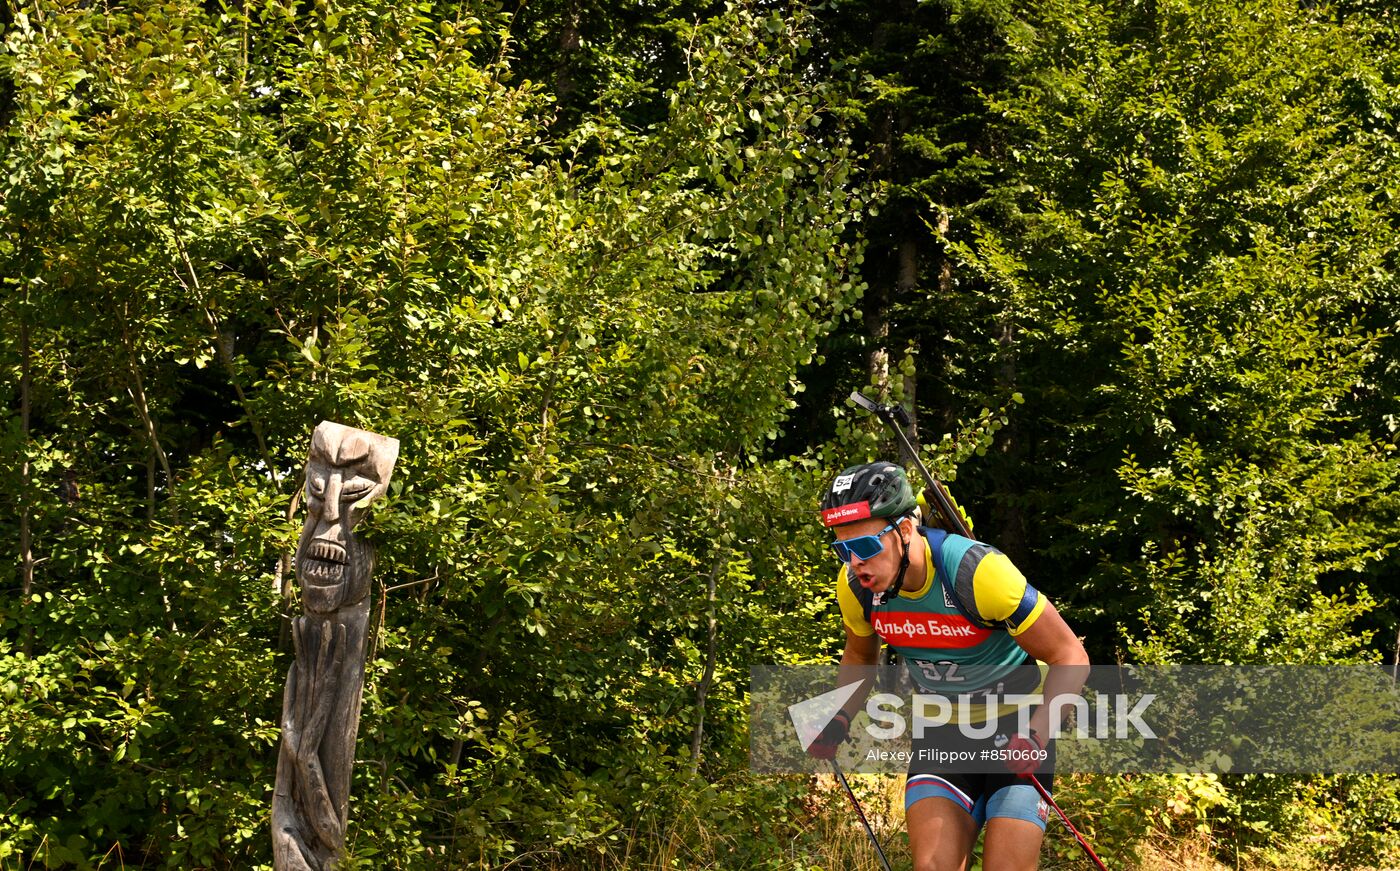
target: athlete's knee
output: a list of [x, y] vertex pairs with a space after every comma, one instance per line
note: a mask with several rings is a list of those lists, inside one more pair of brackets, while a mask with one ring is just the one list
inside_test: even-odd
[[964, 871], [968, 867], [972, 845], [966, 837], [958, 837], [962, 833], [944, 832], [945, 837], [927, 838], [911, 838], [911, 854], [913, 861], [913, 871]]
[[915, 854], [913, 857], [913, 867], [914, 871], [941, 871], [933, 856]]
[[913, 857], [914, 861], [913, 866], [914, 871], [965, 871], [967, 864], [966, 859], [959, 859], [952, 857], [938, 855], [930, 852], [922, 855], [917, 854]]

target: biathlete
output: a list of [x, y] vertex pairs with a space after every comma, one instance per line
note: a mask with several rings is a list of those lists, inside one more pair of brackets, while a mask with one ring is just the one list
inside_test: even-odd
[[[1002, 553], [984, 543], [916, 524], [917, 501], [903, 468], [887, 461], [846, 468], [827, 489], [821, 503], [823, 524], [834, 531], [833, 548], [843, 564], [835, 586], [846, 635], [840, 684], [862, 679], [877, 662], [882, 639], [904, 658], [918, 692], [950, 698], [1039, 692], [1047, 699], [1078, 693], [1087, 674], [1088, 657], [1080, 641], [1050, 603]], [[916, 734], [905, 790], [906, 817], [915, 871], [961, 871], [968, 868], [979, 828], [986, 825], [983, 871], [1031, 871], [1037, 864], [1049, 810], [1027, 776], [1035, 775], [1047, 789], [1052, 789], [1052, 705], [1039, 705], [1030, 714], [1003, 707], [988, 716], [997, 717], [996, 727], [970, 731], [954, 723]], [[807, 749], [816, 757], [832, 759], [869, 692], [869, 679]], [[997, 759], [957, 770], [929, 759]]]

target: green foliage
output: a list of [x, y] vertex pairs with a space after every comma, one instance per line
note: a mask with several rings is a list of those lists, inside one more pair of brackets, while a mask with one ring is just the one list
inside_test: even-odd
[[[1383, 311], [1393, 291], [1394, 209], [1385, 190], [1396, 179], [1395, 137], [1374, 115], [1395, 98], [1385, 84], [1393, 60], [1378, 52], [1367, 20], [1310, 15], [1281, 1], [1248, 10], [1211, 3], [1170, 3], [1150, 11], [1086, 3], [1044, 4], [1028, 14], [1035, 27], [1013, 37], [1019, 85], [993, 96], [989, 105], [1014, 143], [1004, 181], [963, 213], [968, 230], [947, 236], [964, 268], [1015, 311], [1029, 416], [1044, 422], [1033, 450], [1058, 458], [1042, 474], [1081, 482], [1065, 500], [1034, 484], [1036, 512], [1051, 519], [1040, 546], [1088, 576], [1075, 601], [1095, 600], [1083, 613], [1105, 630], [1115, 623], [1136, 658], [1208, 661], [1347, 661], [1367, 639], [1347, 630], [1374, 603], [1357, 579], [1386, 552], [1381, 531], [1393, 522], [1396, 461], [1377, 399], [1386, 391], [1393, 328]], [[1297, 622], [1280, 626], [1279, 615], [1297, 611]]]
[[[0, 366], [12, 391], [0, 418], [0, 543], [21, 556], [0, 597], [0, 867], [264, 868], [289, 602], [285, 597], [307, 435], [325, 417], [400, 438], [403, 450], [390, 494], [361, 529], [380, 548], [347, 868], [723, 865], [735, 853], [771, 869], [846, 864], [864, 845], [815, 843], [845, 830], [805, 781], [745, 776], [747, 666], [826, 658], [841, 642], [812, 500], [831, 470], [894, 450], [880, 427], [840, 403], [857, 386], [917, 412], [931, 465], [978, 519], [978, 532], [1026, 567], [1100, 657], [1237, 663], [1374, 661], [1394, 619], [1396, 325], [1397, 57], [1392, 13], [1375, 5], [1189, 0], [1127, 5], [1085, 0], [823, 4], [813, 13], [678, 2], [597, 10], [551, 1], [507, 13], [491, 3], [33, 3], [8, 10], [0, 62]], [[1395, 863], [1395, 778], [1067, 778], [1064, 795], [1108, 853], [1128, 862], [1159, 840], [1202, 838], [1227, 859], [1339, 866]]]
[[[1007, 86], [987, 89], [1006, 164], [983, 198], [953, 210], [947, 241], [969, 289], [1014, 322], [1016, 371], [1026, 398], [1014, 442], [963, 472], [975, 482], [1021, 473], [1014, 490], [992, 496], [1040, 519], [1029, 548], [1075, 580], [1059, 599], [1096, 652], [1152, 662], [1357, 662], [1378, 658], [1365, 617], [1395, 589], [1389, 539], [1396, 517], [1394, 431], [1382, 397], [1393, 395], [1395, 210], [1390, 191], [1396, 186], [1395, 57], [1379, 24], [1363, 14], [1337, 15], [1290, 2], [1237, 5], [1188, 1], [1140, 6], [1056, 1], [1027, 7], [1024, 26], [1005, 29], [1014, 67]], [[1344, 862], [1348, 831], [1369, 812], [1315, 801], [1332, 781], [1250, 777], [1227, 782], [1225, 799], [1202, 818], [1219, 851], [1330, 864]], [[1171, 836], [1175, 825], [1105, 808], [1109, 839], [1133, 842], [1152, 826]], [[1395, 839], [1388, 826], [1346, 861], [1373, 862]], [[1124, 808], [1156, 794], [1156, 778], [1110, 785], [1110, 790], [1145, 790]]]
[[[496, 864], [539, 848], [606, 854], [648, 808], [676, 806], [696, 765], [722, 775], [742, 760], [741, 695], [753, 651], [793, 659], [833, 632], [802, 578], [814, 548], [782, 545], [806, 529], [810, 469], [758, 459], [793, 405], [793, 374], [858, 288], [847, 273], [859, 249], [842, 238], [861, 207], [840, 136], [821, 129], [823, 89], [801, 78], [802, 21], [738, 8], [684, 27], [686, 69], [655, 125], [639, 130], [602, 115], [552, 129], [547, 93], [500, 62], [492, 16], [369, 2], [319, 6], [312, 16], [271, 1], [238, 12], [179, 2], [155, 7], [25, 8], [7, 35], [3, 72], [13, 91], [3, 154], [4, 337], [0, 358], [8, 373], [32, 372], [31, 420], [8, 412], [3, 472], [36, 540], [35, 601], [18, 603], [17, 580], [0, 607], [5, 852], [53, 866], [98, 864], [111, 847], [150, 867], [253, 867], [267, 862], [266, 814], [286, 653], [278, 627], [298, 472], [311, 426], [329, 417], [402, 439], [392, 496], [364, 528], [380, 548], [374, 627], [353, 796], [351, 862], [367, 868]], [[700, 759], [691, 759], [700, 683], [709, 684]], [[16, 541], [18, 510], [1, 520], [6, 541]], [[65, 473], [76, 478], [78, 500], [58, 495]]]
[[[980, 409], [1006, 406], [985, 451], [958, 453], [958, 495], [979, 519], [978, 532], [1003, 549], [1056, 601], [1097, 659], [1226, 663], [1375, 661], [1394, 635], [1395, 421], [1395, 325], [1396, 55], [1389, 13], [1364, 3], [1322, 8], [1286, 0], [1236, 5], [1195, 0], [1142, 5], [1053, 0], [1029, 4], [923, 2], [914, 13], [876, 2], [840, 4], [826, 13], [834, 52], [861, 84], [847, 111], [861, 126], [874, 176], [889, 182], [865, 271], [873, 290], [883, 282], [890, 295], [861, 302], [881, 315], [847, 327], [867, 352], [919, 345], [917, 408], [922, 432], [957, 431]], [[1230, 807], [1266, 835], [1231, 824], [1218, 833], [1257, 853], [1286, 851], [1302, 829], [1284, 819], [1312, 815], [1307, 783], [1291, 782], [1268, 802], [1253, 802], [1254, 780], [1226, 783], [1228, 800], [1208, 813], [1221, 821]], [[1181, 830], [1145, 815], [1103, 808], [1110, 841], [1139, 842], [1155, 827], [1176, 837]], [[829, 393], [838, 400], [851, 381], [914, 397], [912, 374], [882, 382], [873, 355]], [[862, 452], [877, 450], [877, 436], [841, 425], [839, 436]], [[1335, 838], [1309, 861], [1342, 861]], [[904, 62], [944, 54], [940, 64]], [[1376, 842], [1395, 842], [1391, 827]]]
[[[1076, 825], [1106, 862], [1119, 867], [1138, 867], [1149, 838], [1165, 836], [1186, 839], [1209, 831], [1209, 819], [1233, 808], [1235, 803], [1216, 775], [1158, 775], [1116, 776], [1082, 775], [1056, 778], [1056, 801], [1072, 812]], [[1081, 849], [1071, 837], [1046, 836], [1052, 852], [1061, 861], [1083, 860]]]

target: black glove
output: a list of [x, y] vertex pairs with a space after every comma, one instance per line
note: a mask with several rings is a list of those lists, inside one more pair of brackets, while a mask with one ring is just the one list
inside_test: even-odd
[[849, 735], [850, 719], [844, 712], [838, 711], [816, 739], [807, 748], [808, 754], [819, 759], [833, 760], [839, 746]]

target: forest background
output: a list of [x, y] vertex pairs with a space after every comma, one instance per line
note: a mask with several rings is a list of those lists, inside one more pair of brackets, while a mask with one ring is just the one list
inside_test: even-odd
[[[287, 642], [301, 467], [315, 422], [332, 418], [402, 440], [392, 493], [363, 528], [380, 550], [347, 868], [857, 867], [871, 860], [838, 797], [808, 779], [747, 774], [746, 691], [751, 663], [829, 661], [841, 645], [831, 561], [813, 511], [822, 482], [843, 465], [894, 453], [883, 433], [844, 402], [859, 387], [913, 410], [927, 455], [992, 541], [1059, 605], [1099, 662], [1388, 663], [1396, 642], [1400, 191], [1400, 25], [1387, 2], [1168, 0], [866, 0], [801, 4], [494, 2], [53, 2], [6, 4], [0, 75], [0, 361], [6, 392], [0, 440], [0, 541], [11, 567], [0, 581], [0, 867], [256, 868], [270, 863], [267, 824]], [[1118, 868], [1170, 853], [1245, 867], [1376, 867], [1400, 863], [1398, 778], [1205, 775], [1065, 778], [1065, 804]], [[1071, 867], [1075, 846], [1052, 828], [1045, 865]]]

